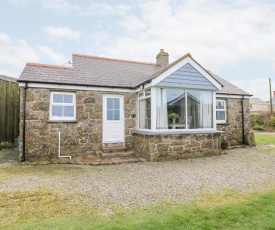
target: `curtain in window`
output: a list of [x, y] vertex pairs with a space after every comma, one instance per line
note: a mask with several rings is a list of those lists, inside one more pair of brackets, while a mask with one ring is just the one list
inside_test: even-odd
[[212, 128], [212, 120], [213, 106], [212, 93], [210, 92], [201, 92], [200, 95], [200, 127], [203, 128]]
[[156, 110], [157, 114], [156, 119], [156, 128], [159, 129], [168, 129], [168, 121], [167, 104], [166, 89], [160, 88], [156, 88]]

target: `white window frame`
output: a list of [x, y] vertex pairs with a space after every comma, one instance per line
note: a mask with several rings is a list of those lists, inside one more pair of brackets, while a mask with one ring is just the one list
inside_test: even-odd
[[[140, 129], [139, 126], [139, 103], [137, 103], [138, 119], [137, 129], [141, 131], [145, 131], [155, 133], [153, 132], [172, 133], [191, 133], [203, 131], [203, 132], [212, 131], [216, 131], [216, 94], [213, 90], [212, 93], [212, 99], [213, 107], [212, 105], [213, 118], [212, 116], [213, 122], [213, 126], [212, 128], [208, 128], [188, 129], [190, 128], [182, 129], [177, 129], [173, 130], [169, 129], [156, 129], [156, 87], [152, 87], [150, 88], [146, 88], [146, 89], [139, 92], [137, 98], [138, 98], [138, 102], [145, 99], [146, 98], [151, 97], [151, 129]], [[145, 91], [147, 90], [150, 89], [151, 91], [151, 95], [146, 97], [145, 96]], [[186, 94], [188, 90], [193, 90], [195, 89], [183, 88], [182, 87]], [[186, 105], [185, 105], [187, 108], [187, 100], [185, 101]], [[186, 118], [187, 116], [187, 109], [186, 112]], [[167, 88], [172, 88], [170, 87], [164, 87]], [[203, 92], [204, 90], [199, 89]], [[187, 123], [186, 126], [187, 128]]]
[[[137, 126], [138, 130], [151, 131], [152, 131], [152, 123], [153, 125], [152, 120], [152, 88], [146, 88], [148, 89], [139, 92], [138, 95], [137, 112], [138, 112], [137, 121]], [[147, 98], [151, 98], [151, 129], [143, 129], [139, 128], [140, 118], [140, 109], [139, 102], [143, 100], [146, 100]], [[149, 92], [150, 90], [150, 95], [147, 95], [146, 97], [146, 92]]]
[[[76, 120], [76, 106], [75, 93], [69, 92], [51, 92], [50, 97], [50, 110], [49, 119], [54, 121], [58, 120], [63, 121], [72, 121]], [[64, 106], [73, 106], [74, 108], [74, 116], [70, 117], [58, 117], [52, 116], [52, 107], [53, 105]], [[54, 103], [53, 100], [53, 96], [54, 94], [67, 95], [72, 95], [73, 101], [72, 103]]]
[[[216, 115], [216, 121], [218, 124], [221, 123], [226, 123], [227, 117], [227, 111], [226, 113], [227, 109], [226, 100], [218, 99], [216, 99], [215, 107], [216, 111], [215, 113], [218, 112], [224, 112], [225, 116], [225, 119], [223, 120], [218, 120]], [[217, 108], [217, 104], [218, 102], [222, 102], [224, 103], [224, 107], [223, 109], [219, 109]]]

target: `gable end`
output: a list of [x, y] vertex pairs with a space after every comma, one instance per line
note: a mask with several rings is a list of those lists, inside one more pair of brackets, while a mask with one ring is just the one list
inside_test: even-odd
[[213, 90], [217, 90], [219, 89], [215, 86], [205, 77], [198, 71], [189, 63], [188, 63], [183, 66], [165, 78], [156, 85], [159, 86], [176, 87], [183, 88], [198, 89]]

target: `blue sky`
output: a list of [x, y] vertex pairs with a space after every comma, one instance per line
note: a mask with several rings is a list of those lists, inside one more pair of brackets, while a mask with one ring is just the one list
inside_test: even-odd
[[225, 0], [120, 0], [101, 1], [51, 0], [1, 0], [0, 17], [0, 74], [18, 78], [24, 67], [26, 62], [33, 62], [62, 65], [69, 61], [73, 53], [102, 56], [140, 61], [155, 62], [155, 57], [161, 47], [169, 53], [171, 62], [189, 52], [204, 68], [208, 69], [257, 97], [268, 101], [269, 90], [268, 80], [271, 76], [273, 88], [275, 91], [275, 0], [241, 0], [237, 1]]

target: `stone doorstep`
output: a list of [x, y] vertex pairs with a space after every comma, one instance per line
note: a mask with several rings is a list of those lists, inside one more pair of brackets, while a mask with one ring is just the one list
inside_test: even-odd
[[103, 153], [107, 153], [122, 152], [126, 152], [127, 150], [128, 149], [124, 146], [113, 146], [109, 147], [102, 147], [102, 151]]
[[133, 156], [134, 155], [130, 155], [128, 156], [113, 156], [105, 158], [97, 157], [98, 156], [82, 157], [73, 157], [71, 161], [69, 158], [59, 158], [48, 160], [38, 161], [40, 160], [34, 160], [26, 162], [25, 164], [36, 165], [58, 164], [69, 164], [88, 165], [92, 165], [96, 166], [103, 165], [112, 165], [126, 163], [131, 163], [144, 162], [147, 160], [146, 159]]
[[134, 155], [133, 151], [129, 151], [125, 152], [109, 152], [105, 153], [107, 152], [100, 153], [100, 157], [104, 159], [107, 158], [126, 158], [133, 157]]

